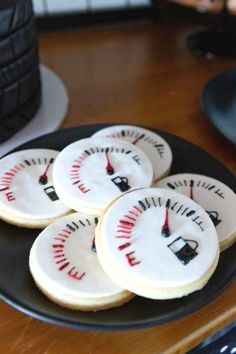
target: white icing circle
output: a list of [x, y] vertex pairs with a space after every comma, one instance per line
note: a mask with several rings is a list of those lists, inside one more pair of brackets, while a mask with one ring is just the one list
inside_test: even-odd
[[220, 244], [233, 236], [236, 237], [236, 196], [234, 192], [222, 182], [207, 176], [195, 174], [176, 174], [168, 177], [160, 181], [156, 186], [162, 188], [172, 189], [189, 197], [192, 195], [193, 200], [203, 207], [210, 215], [216, 228]]
[[[89, 213], [95, 215], [99, 215], [110, 202], [124, 192], [136, 188], [143, 187], [147, 187], [151, 185], [153, 176], [153, 171], [151, 163], [143, 151], [127, 142], [118, 140], [113, 138], [86, 138], [71, 144], [64, 149], [58, 156], [55, 162], [53, 170], [53, 178], [55, 187], [58, 194], [65, 204], [78, 211]], [[113, 169], [114, 174], [109, 174], [107, 170], [108, 162]]]
[[[131, 192], [117, 199], [104, 214], [99, 225], [98, 234], [96, 241], [98, 256], [102, 265], [107, 272], [118, 284], [139, 295], [156, 298], [162, 298], [159, 291], [165, 289], [164, 298], [173, 298], [172, 290], [186, 287], [188, 293], [196, 289], [191, 290], [191, 286], [195, 283], [199, 286], [198, 281], [204, 278], [207, 273], [212, 274], [218, 255], [218, 239], [213, 223], [205, 211], [197, 204], [183, 195], [168, 190], [156, 188], [150, 188]], [[170, 236], [165, 238], [162, 234], [162, 228], [165, 222], [166, 210], [168, 210], [168, 216]]]
[[[0, 206], [1, 210], [0, 214], [9, 215], [14, 218], [14, 216], [21, 218], [28, 221], [37, 219], [40, 220], [58, 217], [69, 212], [70, 209], [61, 202], [55, 192], [52, 180], [52, 167], [58, 154], [58, 151], [47, 149], [30, 149], [16, 152], [6, 156], [0, 160]], [[44, 184], [39, 181], [40, 177]]]
[[147, 129], [135, 126], [129, 125], [114, 125], [100, 130], [96, 132], [93, 136], [100, 137], [111, 137], [120, 139], [125, 140], [136, 145], [145, 152], [150, 159], [152, 163], [154, 172], [154, 180], [155, 182], [164, 177], [168, 175], [171, 167], [172, 161], [172, 152], [170, 147], [168, 143], [159, 135]]
[[106, 274], [102, 269], [98, 261], [96, 252], [94, 252], [92, 248], [95, 235], [95, 229], [97, 222], [97, 217], [78, 213], [73, 213], [51, 224], [39, 234], [32, 247], [30, 253], [30, 270], [37, 283], [57, 298], [67, 303], [79, 304], [82, 299], [94, 299], [114, 296], [124, 291], [114, 283]]

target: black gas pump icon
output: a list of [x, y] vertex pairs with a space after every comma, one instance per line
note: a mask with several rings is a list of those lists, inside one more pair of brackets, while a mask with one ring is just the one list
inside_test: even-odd
[[188, 264], [190, 261], [198, 255], [197, 251], [198, 245], [197, 241], [193, 240], [185, 239], [180, 236], [167, 246], [169, 247], [169, 248], [184, 265]]
[[48, 197], [51, 201], [55, 201], [59, 199], [57, 195], [53, 186], [49, 186], [45, 188], [44, 187], [44, 191]]
[[116, 177], [111, 179], [112, 182], [118, 187], [121, 192], [124, 192], [130, 189], [131, 188], [128, 183], [128, 178], [119, 176]]
[[207, 211], [206, 209], [206, 211], [210, 217], [215, 227], [216, 226], [223, 220], [221, 220], [219, 219], [219, 215], [218, 212], [213, 210], [214, 211]]

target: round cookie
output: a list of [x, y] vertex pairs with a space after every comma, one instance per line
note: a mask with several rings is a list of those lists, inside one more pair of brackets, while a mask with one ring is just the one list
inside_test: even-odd
[[29, 262], [31, 272], [36, 284], [45, 295], [54, 302], [62, 306], [73, 309], [94, 311], [119, 306], [133, 298], [135, 296], [116, 285], [106, 274], [102, 269], [97, 258], [94, 240], [95, 234], [95, 228], [98, 220], [97, 217], [78, 213], [74, 213], [56, 221], [43, 230], [37, 238], [31, 248]]
[[137, 126], [127, 125], [114, 125], [100, 130], [96, 132], [93, 136], [100, 137], [111, 137], [120, 139], [125, 140], [137, 146], [144, 151], [151, 161], [153, 166], [154, 172], [154, 182], [156, 182], [160, 179], [168, 175], [171, 167], [172, 161], [172, 153], [171, 149], [169, 145], [162, 137], [155, 133], [147, 129], [142, 128]]
[[100, 215], [109, 203], [121, 194], [135, 188], [151, 186], [153, 176], [153, 169], [150, 161], [143, 151], [127, 142], [112, 138], [86, 138], [71, 144], [64, 149], [58, 156], [55, 162], [53, 170], [53, 179], [56, 191], [63, 202], [70, 207], [78, 211], [94, 215]]
[[46, 226], [57, 218], [68, 213], [70, 209], [60, 201], [55, 191], [52, 181], [52, 167], [59, 151], [44, 149], [30, 149], [16, 152], [3, 157], [0, 161], [0, 218], [10, 223], [20, 226], [32, 228], [42, 228]]
[[96, 233], [96, 245], [99, 261], [105, 271], [116, 283], [132, 292], [145, 297], [155, 299], [171, 299], [181, 297], [202, 288], [207, 282], [213, 273], [217, 265], [219, 257], [219, 249], [218, 240], [215, 228], [208, 214], [196, 203], [187, 197], [175, 192], [158, 188], [149, 188], [133, 191], [122, 196], [110, 205], [100, 220]]
[[189, 197], [202, 206], [211, 218], [216, 228], [219, 240], [221, 250], [224, 250], [234, 243], [236, 236], [236, 195], [232, 190], [223, 183], [210, 177], [196, 174], [176, 174], [168, 177], [160, 181], [156, 186], [162, 188], [172, 189]]

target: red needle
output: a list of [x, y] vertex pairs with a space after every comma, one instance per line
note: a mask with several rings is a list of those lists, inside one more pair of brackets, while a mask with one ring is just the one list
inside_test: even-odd
[[165, 214], [165, 219], [164, 223], [162, 227], [162, 231], [161, 232], [162, 236], [167, 237], [171, 236], [170, 235], [170, 232], [168, 220], [168, 210], [166, 207]]
[[194, 182], [192, 179], [190, 182], [190, 197], [193, 201], [194, 199], [193, 194], [193, 190]]
[[106, 171], [108, 175], [113, 175], [114, 173], [114, 169], [110, 162], [108, 155], [108, 149], [106, 149], [105, 153], [106, 161], [107, 163], [105, 169], [106, 167]]
[[139, 136], [131, 143], [134, 145], [141, 139], [146, 135], [143, 134]]
[[48, 180], [47, 173], [50, 166], [51, 162], [49, 162], [44, 172], [39, 178], [39, 183], [44, 185], [47, 184]]
[[165, 220], [163, 226], [162, 224], [162, 228], [161, 232], [162, 236], [167, 237], [171, 236], [170, 235], [169, 222], [169, 213], [168, 209], [170, 205], [170, 199], [168, 199], [166, 204], [165, 215]]

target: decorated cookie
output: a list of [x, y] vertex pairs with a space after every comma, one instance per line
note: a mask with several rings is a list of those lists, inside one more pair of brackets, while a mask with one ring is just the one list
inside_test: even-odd
[[149, 130], [140, 127], [128, 125], [114, 125], [100, 130], [93, 135], [99, 137], [111, 137], [120, 139], [125, 140], [137, 146], [144, 151], [151, 161], [153, 166], [154, 172], [154, 180], [155, 182], [164, 177], [168, 175], [171, 167], [172, 161], [172, 152], [168, 144], [162, 137], [155, 133]]
[[130, 143], [112, 138], [86, 138], [71, 144], [64, 149], [58, 156], [55, 162], [53, 173], [53, 177], [55, 188], [59, 196], [64, 203], [75, 210], [94, 215], [100, 215], [110, 202], [121, 194], [135, 188], [146, 187], [151, 185], [153, 177], [153, 171], [151, 162], [142, 150]]
[[231, 189], [221, 182], [215, 179], [206, 176], [195, 174], [179, 174], [170, 176], [160, 181], [156, 187], [167, 188], [183, 194], [189, 197], [203, 207], [211, 218], [216, 228], [220, 244], [221, 251], [230, 246], [235, 241], [236, 235], [236, 195]]
[[213, 273], [218, 262], [219, 254], [218, 240], [215, 228], [208, 214], [195, 202], [179, 193], [159, 188], [148, 188], [130, 192], [119, 198], [106, 210], [99, 223], [96, 233], [96, 244], [97, 252], [100, 263], [109, 276], [119, 285], [137, 294], [148, 298], [159, 299], [170, 299], [180, 297], [202, 288], [207, 282]]
[[53, 223], [40, 233], [31, 248], [29, 264], [31, 273], [37, 285], [46, 296], [59, 305], [73, 309], [88, 310], [99, 310], [121, 305], [131, 299], [134, 295], [116, 285], [105, 273], [98, 262], [94, 240], [95, 234], [95, 228], [98, 220], [97, 217], [78, 213], [73, 213]]
[[52, 181], [52, 167], [59, 152], [53, 150], [45, 149], [31, 149], [29, 150], [24, 150], [13, 153], [5, 157], [0, 160], [0, 218], [15, 225], [35, 228], [36, 227], [42, 228], [46, 226], [55, 219], [69, 212], [71, 210], [60, 201], [55, 191]]

